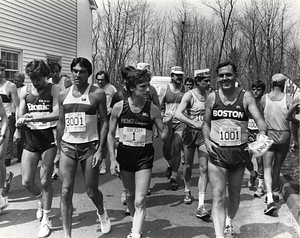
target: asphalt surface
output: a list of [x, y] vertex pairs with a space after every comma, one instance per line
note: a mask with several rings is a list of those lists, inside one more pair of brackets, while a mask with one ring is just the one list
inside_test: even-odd
[[[199, 176], [197, 159], [193, 168], [192, 183], [192, 194], [195, 198], [191, 205], [184, 205], [183, 200], [183, 194], [182, 165], [179, 171], [179, 188], [176, 192], [169, 189], [169, 180], [165, 177], [166, 161], [162, 157], [160, 140], [156, 139], [155, 143], [156, 153], [151, 184], [151, 194], [147, 199], [147, 213], [144, 228], [143, 238], [211, 238], [215, 237], [212, 220], [205, 221], [196, 218], [197, 200], [197, 181]], [[96, 222], [96, 210], [92, 202], [86, 195], [82, 180], [80, 165], [78, 168], [73, 199], [74, 211], [72, 223], [72, 238], [79, 238], [87, 237], [92, 238], [102, 237], [126, 238], [131, 228], [131, 218], [124, 215], [125, 206], [121, 205], [120, 198], [122, 187], [121, 181], [116, 177], [109, 174], [100, 175], [99, 187], [104, 195], [104, 202], [109, 214], [112, 226], [111, 232], [105, 235], [101, 233], [100, 224]], [[278, 210], [274, 216], [267, 216], [262, 213], [265, 207], [264, 198], [257, 198], [253, 197], [254, 191], [248, 190], [247, 183], [250, 174], [246, 171], [243, 182], [240, 207], [234, 220], [233, 225], [238, 237], [245, 238], [266, 238], [270, 237], [281, 238], [300, 238], [300, 229], [298, 223], [293, 214], [281, 195], [280, 200], [277, 204]], [[7, 168], [15, 174], [8, 196], [10, 205], [0, 216], [0, 238], [28, 238], [37, 237], [38, 230], [40, 223], [36, 218], [37, 201], [21, 184], [21, 173], [20, 164], [13, 160], [12, 165]], [[53, 182], [54, 192], [53, 207], [50, 214], [52, 226], [51, 238], [64, 238], [63, 233], [59, 207], [61, 186], [59, 181]], [[210, 210], [212, 205], [210, 184], [209, 183], [205, 200], [208, 209]]]

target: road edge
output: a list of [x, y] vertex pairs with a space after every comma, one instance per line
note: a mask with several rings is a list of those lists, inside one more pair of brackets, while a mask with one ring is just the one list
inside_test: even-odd
[[299, 225], [300, 225], [300, 211], [299, 194], [297, 194], [287, 181], [282, 174], [280, 174], [279, 185], [281, 194], [283, 198], [290, 210]]

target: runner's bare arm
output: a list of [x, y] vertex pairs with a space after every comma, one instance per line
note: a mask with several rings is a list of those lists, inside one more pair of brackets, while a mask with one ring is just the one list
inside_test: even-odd
[[[101, 159], [105, 156], [101, 153], [103, 153], [104, 148], [106, 145], [108, 129], [107, 109], [106, 104], [106, 96], [104, 90], [97, 88], [94, 93], [91, 94], [97, 99], [97, 102], [98, 110], [100, 121], [100, 133], [99, 138], [100, 138], [99, 142], [99, 146], [97, 152], [96, 151], [97, 155], [99, 152], [101, 155], [100, 159], [103, 160]], [[93, 165], [96, 166], [96, 164]]]
[[296, 123], [300, 121], [294, 117], [294, 113], [297, 111], [299, 103], [300, 103], [299, 100], [298, 96], [297, 98], [296, 96], [293, 100], [291, 105], [286, 116], [286, 119], [290, 121]]
[[[0, 109], [1, 125], [1, 135], [6, 135], [6, 134], [8, 127], [8, 120], [5, 109], [4, 108], [2, 101], [2, 99], [0, 96]], [[4, 141], [5, 140], [3, 136], [1, 136], [0, 139], [0, 146]]]
[[64, 101], [70, 89], [69, 90], [63, 91], [62, 90], [59, 94], [58, 102], [59, 110], [59, 115], [57, 127], [57, 139], [56, 137], [57, 143], [57, 154], [60, 154], [60, 146], [59, 146], [61, 142], [62, 137], [64, 132], [65, 126], [65, 113], [63, 105], [63, 101]]
[[15, 110], [16, 114], [15, 112], [16, 116], [16, 121], [18, 118], [18, 114], [20, 101], [18, 95], [16, 85], [12, 83], [10, 83], [9, 86], [8, 90], [10, 91], [11, 98], [16, 111]]
[[151, 103], [150, 116], [151, 114], [151, 119], [155, 121], [154, 122], [158, 131], [160, 136], [161, 136], [162, 140], [166, 139], [169, 135], [168, 134], [168, 123], [171, 123], [171, 120], [168, 121], [166, 125], [162, 122], [161, 113], [159, 109], [156, 105], [152, 104]]
[[213, 92], [209, 94], [206, 101], [205, 106], [204, 122], [202, 127], [202, 131], [204, 139], [205, 144], [208, 151], [209, 152], [216, 155], [216, 154], [213, 149], [213, 147], [217, 147], [217, 145], [210, 140], [211, 124], [211, 120], [212, 110], [215, 100], [215, 93]]
[[268, 128], [267, 125], [264, 120], [262, 115], [257, 106], [254, 98], [250, 92], [246, 91], [245, 93], [244, 100], [244, 104], [247, 108], [247, 109], [251, 114], [256, 122], [258, 126], [260, 134], [261, 133], [266, 134]]
[[109, 126], [109, 130], [107, 139], [108, 143], [108, 148], [110, 156], [111, 166], [110, 168], [112, 176], [113, 175], [117, 175], [119, 172], [119, 166], [116, 160], [115, 155], [115, 138], [118, 120], [118, 119], [120, 116], [123, 106], [123, 101], [119, 101], [113, 106], [110, 119]]

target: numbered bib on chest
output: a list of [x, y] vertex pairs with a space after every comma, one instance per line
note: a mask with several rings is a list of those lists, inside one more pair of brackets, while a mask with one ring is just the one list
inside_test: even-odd
[[144, 128], [128, 127], [124, 127], [123, 130], [123, 144], [126, 145], [132, 146], [143, 147], [145, 146], [146, 134], [146, 129]]
[[255, 121], [254, 119], [249, 119], [248, 122], [248, 129], [253, 130], [258, 130], [258, 126]]
[[82, 132], [86, 131], [86, 127], [85, 112], [74, 112], [72, 113], [66, 113], [65, 116], [65, 124], [67, 132]]
[[219, 145], [222, 146], [236, 146], [241, 145], [241, 127], [237, 126], [221, 126], [219, 130]]

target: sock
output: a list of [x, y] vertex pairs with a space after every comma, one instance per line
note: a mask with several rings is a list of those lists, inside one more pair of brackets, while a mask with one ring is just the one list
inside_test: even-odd
[[51, 210], [47, 210], [43, 209], [43, 217], [41, 223], [48, 223], [49, 221], [49, 214]]
[[38, 200], [39, 205], [42, 205], [42, 192], [37, 196], [36, 197]]
[[226, 226], [232, 226], [232, 219], [228, 217], [228, 214], [226, 217]]
[[104, 220], [106, 217], [106, 212], [104, 207], [104, 212], [101, 216], [97, 210], [97, 212], [101, 220]]
[[171, 180], [172, 178], [176, 180], [177, 178], [177, 176], [178, 172], [176, 172], [172, 171]]
[[272, 203], [273, 202], [274, 202], [273, 198], [273, 194], [271, 193], [267, 193], [268, 204]]
[[259, 178], [258, 182], [258, 186], [264, 187], [264, 179], [263, 178]]
[[198, 195], [198, 208], [200, 208], [203, 204], [204, 206], [204, 203], [205, 193], [199, 192]]
[[131, 235], [132, 238], [141, 238], [141, 234], [137, 234], [133, 233]]
[[190, 191], [191, 182], [189, 181], [184, 180], [185, 186], [185, 190], [183, 191], [187, 192], [185, 191]]

